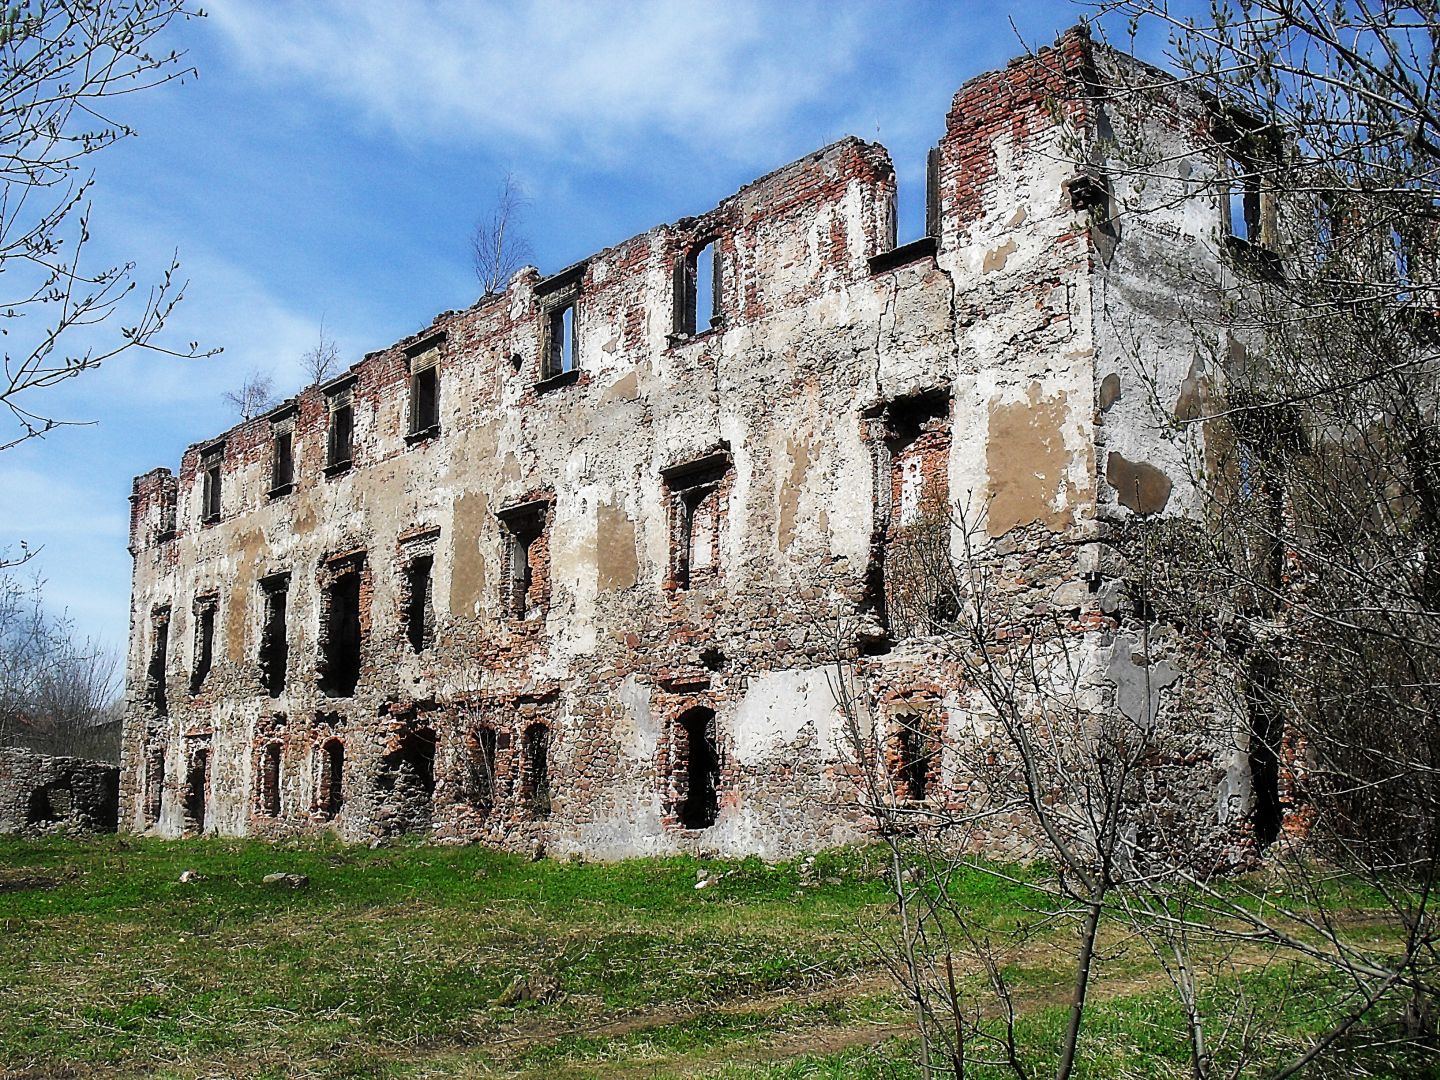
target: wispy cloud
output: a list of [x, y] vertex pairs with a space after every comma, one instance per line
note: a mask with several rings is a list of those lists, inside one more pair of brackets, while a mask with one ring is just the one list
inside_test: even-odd
[[593, 155], [617, 153], [635, 138], [699, 139], [722, 153], [751, 155], [764, 140], [853, 71], [868, 37], [873, 39], [878, 8], [807, 4], [641, 2], [637, 3], [441, 3], [395, 10], [394, 5], [317, 3], [287, 8], [280, 28], [271, 5], [238, 0], [213, 9], [214, 22], [250, 69], [263, 77], [303, 79], [309, 87], [346, 99], [401, 134], [433, 138], [523, 142], [527, 151]]

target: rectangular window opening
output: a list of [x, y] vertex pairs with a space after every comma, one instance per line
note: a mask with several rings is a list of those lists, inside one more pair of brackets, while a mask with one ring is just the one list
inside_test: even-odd
[[287, 618], [289, 574], [278, 574], [261, 581], [264, 604], [264, 617], [258, 661], [262, 684], [272, 698], [280, 696], [286, 685], [288, 661], [288, 635]]
[[165, 747], [162, 743], [149, 745], [146, 750], [145, 765], [145, 797], [144, 816], [148, 824], [154, 824], [159, 821], [162, 811], [165, 780]]
[[293, 429], [288, 427], [275, 431], [272, 441], [272, 460], [270, 496], [275, 497], [289, 493], [293, 488], [294, 480]]
[[422, 653], [433, 644], [434, 632], [433, 589], [433, 555], [427, 554], [417, 556], [410, 560], [405, 569], [405, 612], [406, 634], [412, 653]]
[[548, 545], [543, 542], [546, 531], [548, 503], [529, 503], [499, 512], [504, 531], [504, 546], [502, 554], [502, 609], [511, 618], [536, 618], [543, 615], [548, 605]]
[[576, 370], [577, 366], [576, 331], [576, 301], [572, 299], [551, 309], [548, 315], [548, 330], [542, 379], [554, 378]]
[[258, 810], [264, 816], [273, 818], [281, 816], [281, 783], [282, 743], [272, 741], [265, 744], [260, 753], [258, 788]]
[[196, 621], [194, 662], [190, 689], [192, 696], [199, 693], [211, 669], [213, 661], [215, 628], [218, 609], [218, 594], [211, 594], [196, 599], [193, 609]]
[[153, 710], [159, 716], [168, 716], [168, 705], [166, 681], [168, 662], [168, 645], [171, 608], [167, 605], [157, 609], [152, 616], [153, 634], [151, 655], [147, 671], [147, 696]]
[[522, 800], [531, 817], [542, 820], [549, 817], [551, 812], [551, 789], [548, 770], [548, 757], [550, 745], [550, 729], [542, 723], [534, 723], [525, 729], [522, 739], [522, 749], [524, 768], [522, 787]]
[[[1253, 172], [1237, 172], [1232, 174], [1227, 193], [1227, 225], [1231, 236], [1239, 240], [1258, 245], [1261, 241], [1261, 188], [1259, 175]], [[1244, 169], [1243, 165], [1236, 162], [1236, 169]]]
[[468, 797], [472, 806], [483, 811], [493, 807], [496, 797], [496, 773], [498, 745], [497, 733], [494, 727], [486, 725], [475, 729], [467, 739], [468, 773]]
[[720, 286], [721, 277], [720, 246], [717, 239], [712, 239], [688, 252], [677, 267], [676, 293], [675, 332], [682, 335], [695, 335], [724, 324]]
[[321, 691], [332, 697], [352, 697], [360, 676], [363, 636], [361, 594], [363, 559], [355, 558], [340, 561], [325, 568], [322, 580], [322, 604], [320, 634], [321, 648], [319, 684]]
[[220, 521], [222, 506], [222, 477], [223, 447], [208, 450], [201, 458], [200, 467], [202, 474], [202, 524]]
[[439, 377], [438, 352], [433, 349], [413, 360], [410, 387], [409, 435], [416, 438], [437, 434], [439, 430]]
[[671, 586], [678, 590], [686, 590], [708, 582], [718, 576], [721, 570], [721, 535], [725, 518], [729, 470], [730, 466], [728, 455], [723, 453], [664, 472], [671, 518]]
[[353, 416], [352, 393], [350, 386], [345, 386], [327, 395], [327, 410], [328, 414], [326, 472], [332, 474], [350, 468], [353, 452]]

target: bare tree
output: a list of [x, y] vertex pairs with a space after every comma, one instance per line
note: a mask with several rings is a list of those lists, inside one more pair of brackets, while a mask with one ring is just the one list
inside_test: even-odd
[[[1013, 792], [1022, 794], [1022, 820], [1058, 873], [1033, 885], [1051, 914], [1077, 924], [1070, 1020], [1054, 1068], [1063, 1078], [1076, 1062], [1101, 929], [1108, 924], [1149, 951], [1177, 994], [1192, 1076], [1295, 1075], [1325, 1062], [1340, 1075], [1419, 1075], [1436, 1067], [1440, 942], [1432, 901], [1440, 867], [1440, 349], [1440, 147], [1440, 11], [1433, 5], [1221, 2], [1206, 22], [1181, 22], [1165, 4], [1142, 1], [1101, 6], [1119, 28], [1150, 20], [1172, 29], [1171, 64], [1211, 111], [1193, 134], [1218, 170], [1191, 174], [1181, 198], [1210, 198], [1226, 210], [1219, 276], [1193, 279], [1191, 339], [1211, 375], [1205, 405], [1182, 413], [1155, 395], [1156, 423], [1195, 450], [1192, 479], [1204, 508], [1194, 519], [1110, 522], [1096, 535], [1117, 600], [1107, 612], [1111, 658], [1104, 679], [1094, 679], [1094, 639], [1034, 597], [996, 586], [1019, 578], [959, 508], [951, 525], [965, 543], [957, 566], [942, 556], [950, 538], [908, 545], [893, 571], [916, 579], [894, 587], [914, 632], [934, 637], [935, 664], [978, 698], [967, 703], [988, 734], [944, 746], [952, 761], [978, 762], [961, 811], [878, 801], [893, 822], [944, 837], [894, 876], [912, 886], [895, 969], [918, 1007], [928, 1069], [960, 1075], [966, 1046], [1017, 1047], [947, 986], [952, 943], [965, 941], [965, 918], [944, 903], [956, 859], [985, 813], [1011, 813]], [[1266, 872], [1219, 882], [1195, 837], [1152, 796], [1172, 789], [1204, 745], [1224, 750], [1227, 740], [1248, 759], [1254, 794], [1245, 813]], [[1101, 66], [1074, 83], [1076, 96], [1145, 104], [1175, 85], [1154, 68]], [[1131, 181], [1174, 182], [1167, 148], [1115, 142], [1080, 160]], [[1275, 1037], [1294, 997], [1254, 991], [1253, 971], [1284, 969], [1313, 1025], [1299, 1043]], [[1187, 704], [1185, 679], [1166, 694], [1167, 665], [1210, 681], [1215, 700]], [[1357, 932], [1344, 892], [1361, 890], [1386, 934]], [[1038, 1047], [1018, 1047], [995, 1062], [1018, 1076], [1034, 1073]], [[1119, 195], [1097, 226], [1146, 208]], [[1131, 671], [1129, 705], [1113, 673], [1120, 646]], [[887, 759], [872, 739], [862, 768], [885, 771]], [[1013, 1016], [1013, 1003], [997, 978], [998, 1016]], [[1148, 342], [1137, 335], [1132, 360], [1143, 373]], [[1026, 559], [1070, 558], [1058, 551], [1027, 549]], [[984, 967], [988, 952], [971, 945], [968, 959]], [[1047, 577], [1027, 563], [1025, 581]], [[953, 605], [930, 598], [952, 589]]]
[[321, 320], [317, 344], [301, 355], [301, 365], [309, 380], [308, 386], [318, 386], [340, 368], [340, 354], [338, 346], [334, 339], [327, 336], [323, 319]]
[[483, 296], [502, 291], [516, 271], [531, 257], [530, 247], [523, 233], [521, 220], [528, 201], [523, 189], [512, 174], [507, 173], [497, 190], [493, 207], [477, 221], [471, 236], [472, 265]]
[[[179, 352], [161, 346], [158, 337], [184, 292], [174, 259], [156, 284], [138, 291], [134, 263], [94, 266], [86, 253], [93, 232], [90, 197], [94, 176], [85, 172], [85, 159], [135, 133], [107, 111], [115, 99], [194, 74], [178, 52], [156, 47], [171, 20], [200, 15], [183, 0], [56, 0], [43, 4], [9, 3], [0, 8], [0, 140], [7, 149], [0, 162], [0, 320], [7, 342], [0, 398], [12, 424], [0, 437], [0, 451], [71, 422], [50, 416], [38, 402], [36, 392], [78, 375], [137, 347], [186, 356], [201, 355], [195, 342]], [[107, 335], [97, 329], [113, 317], [123, 321], [117, 332]]]
[[273, 379], [270, 375], [253, 369], [238, 388], [224, 393], [223, 398], [243, 421], [248, 421], [266, 412], [276, 404]]
[[75, 638], [73, 624], [64, 613], [56, 614], [44, 605], [44, 581], [36, 575], [24, 579], [11, 571], [0, 576], [0, 745], [22, 745], [50, 753], [113, 759], [118, 756], [119, 660], [113, 651], [93, 640]]

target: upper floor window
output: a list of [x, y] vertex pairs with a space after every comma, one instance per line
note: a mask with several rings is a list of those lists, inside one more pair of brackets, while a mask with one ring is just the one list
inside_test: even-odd
[[224, 444], [220, 443], [207, 449], [202, 453], [200, 461], [200, 470], [202, 474], [202, 501], [201, 518], [203, 523], [217, 522], [221, 518], [222, 494], [222, 469], [224, 454]]
[[1226, 109], [1215, 116], [1214, 123], [1215, 138], [1224, 154], [1222, 193], [1222, 226], [1225, 236], [1243, 249], [1273, 248], [1275, 242], [1275, 207], [1264, 176], [1279, 161], [1282, 149], [1276, 128], [1264, 126], [1261, 120], [1233, 109]]
[[531, 618], [543, 614], [548, 605], [549, 595], [548, 571], [549, 561], [547, 522], [549, 506], [548, 501], [533, 501], [503, 509], [497, 513], [505, 530], [505, 544], [502, 555], [502, 607], [507, 615], [517, 618]]
[[727, 451], [723, 451], [668, 469], [663, 473], [668, 499], [671, 540], [671, 583], [674, 588], [684, 590], [701, 585], [719, 576], [721, 565], [721, 537], [727, 510], [730, 472], [730, 459]]
[[321, 589], [319, 683], [321, 691], [332, 697], [352, 697], [361, 673], [362, 651], [368, 622], [365, 600], [367, 596], [365, 558], [362, 552], [330, 559], [321, 566]]
[[328, 389], [326, 394], [328, 419], [326, 471], [330, 473], [339, 472], [349, 468], [352, 462], [353, 418], [352, 390], [354, 377], [350, 377], [342, 384]]
[[440, 346], [432, 345], [410, 356], [410, 384], [408, 437], [412, 439], [424, 438], [438, 433], [440, 429], [439, 398], [440, 390]]
[[293, 490], [295, 475], [294, 446], [294, 413], [272, 422], [271, 482], [269, 496], [273, 498], [285, 495]]
[[258, 661], [262, 684], [271, 697], [278, 697], [285, 689], [288, 661], [288, 596], [290, 577], [289, 573], [279, 573], [261, 580], [260, 585], [264, 612]]
[[683, 335], [694, 335], [722, 325], [724, 321], [720, 290], [721, 278], [720, 246], [717, 240], [711, 239], [690, 250], [677, 268], [676, 289], [675, 333]]
[[406, 639], [412, 652], [420, 654], [432, 646], [435, 634], [435, 618], [433, 598], [434, 557], [438, 534], [434, 529], [401, 538], [402, 572], [401, 619]]
[[573, 293], [566, 301], [549, 309], [546, 315], [547, 331], [542, 366], [542, 380], [558, 377], [577, 369], [576, 326], [577, 300]]
[[193, 609], [195, 624], [194, 664], [192, 670], [190, 691], [193, 695], [199, 693], [212, 667], [213, 662], [215, 634], [218, 610], [218, 594], [210, 593], [196, 598]]

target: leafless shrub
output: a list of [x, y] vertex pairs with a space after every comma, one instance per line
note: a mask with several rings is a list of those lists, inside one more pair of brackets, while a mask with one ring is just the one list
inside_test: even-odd
[[522, 187], [512, 174], [507, 173], [497, 191], [493, 207], [477, 221], [470, 239], [473, 268], [483, 296], [503, 291], [510, 279], [531, 256], [530, 246], [522, 231], [522, 219], [528, 201]]

